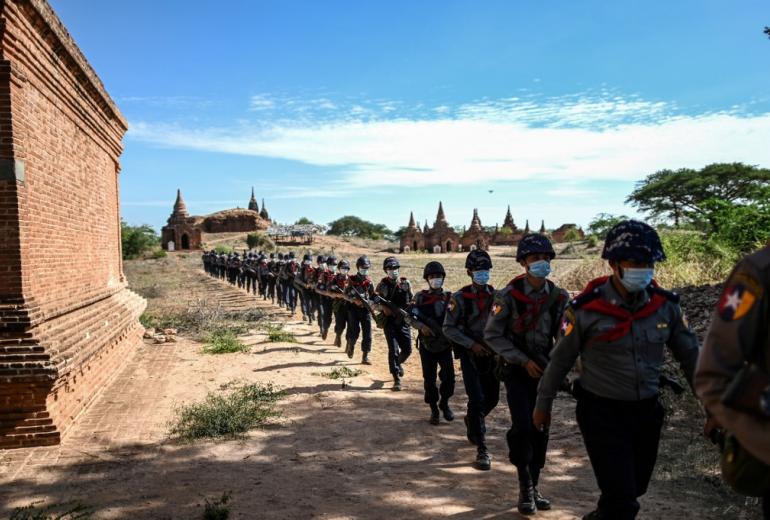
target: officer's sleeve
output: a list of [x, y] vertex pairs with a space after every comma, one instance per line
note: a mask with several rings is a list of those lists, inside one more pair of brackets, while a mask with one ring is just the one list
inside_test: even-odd
[[753, 347], [766, 348], [768, 331], [765, 321], [770, 311], [766, 286], [760, 273], [748, 258], [738, 265], [726, 284], [721, 298], [715, 311], [699, 357], [695, 375], [695, 389], [708, 411], [728, 430], [734, 434], [745, 448], [766, 463], [770, 465], [770, 421], [763, 421], [725, 406], [722, 402], [722, 397], [729, 384], [745, 363]]
[[378, 283], [374, 292], [384, 298], [387, 294], [387, 288], [385, 287], [385, 283], [382, 281]]
[[442, 329], [445, 336], [455, 343], [469, 350], [474, 343], [473, 339], [465, 335], [460, 329], [460, 325], [462, 322], [463, 307], [461, 298], [459, 293], [454, 293], [448, 303]]
[[484, 338], [486, 342], [494, 351], [505, 359], [508, 363], [520, 365], [524, 365], [529, 359], [527, 355], [515, 346], [509, 337], [507, 337], [506, 332], [511, 317], [513, 304], [505, 296], [502, 291], [498, 291], [495, 295], [494, 301], [484, 329]]
[[674, 357], [680, 365], [690, 385], [693, 386], [693, 378], [698, 356], [698, 340], [687, 322], [680, 305], [676, 305], [674, 322], [671, 328], [671, 333], [667, 344]]
[[550, 360], [538, 386], [538, 394], [536, 402], [536, 410], [543, 412], [550, 415], [554, 399], [562, 382], [574, 365], [579, 355], [582, 342], [578, 313], [569, 306], [565, 312], [559, 336], [559, 340], [551, 352]]

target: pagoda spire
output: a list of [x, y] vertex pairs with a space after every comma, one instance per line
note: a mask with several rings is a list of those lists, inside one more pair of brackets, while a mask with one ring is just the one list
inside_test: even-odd
[[254, 191], [254, 187], [252, 187], [251, 196], [248, 206], [248, 209], [254, 211], [259, 212], [259, 206], [256, 200]]
[[411, 229], [416, 227], [416, 225], [414, 217], [413, 212], [410, 212], [410, 217], [408, 225], [408, 229], [409, 227]]
[[182, 197], [180, 188], [177, 191], [177, 195], [173, 210], [172, 216], [184, 217], [188, 217], [189, 215], [187, 210], [186, 205]]
[[546, 234], [546, 229], [544, 224], [544, 220], [541, 221], [541, 226], [539, 232], [541, 234]]
[[530, 234], [531, 232], [528, 219], [527, 218], [525, 227], [524, 232], [525, 235]]
[[481, 224], [477, 209], [474, 209], [470, 229], [475, 230], [480, 230], [481, 228]]
[[440, 201], [436, 219], [436, 223], [446, 223], [446, 219], [443, 207], [443, 203]]
[[505, 227], [509, 228], [513, 231], [515, 229], [515, 225], [513, 219], [510, 208], [510, 205], [508, 205], [507, 212], [504, 220], [503, 227]]
[[269, 214], [266, 208], [266, 206], [263, 197], [262, 202], [262, 207], [260, 213], [260, 217], [266, 220], [269, 220]]
[[423, 233], [426, 234], [429, 232], [428, 222], [426, 218], [423, 230]]

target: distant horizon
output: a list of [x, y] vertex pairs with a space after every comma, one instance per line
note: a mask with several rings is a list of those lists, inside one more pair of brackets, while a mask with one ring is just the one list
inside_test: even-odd
[[699, 168], [714, 162], [735, 162], [770, 167], [770, 96], [767, 89], [770, 43], [762, 28], [770, 18], [770, 2], [747, 0], [739, 9], [718, 0], [636, 1], [610, 4], [597, 0], [540, 4], [491, 0], [481, 3], [450, 1], [327, 4], [305, 0], [289, 3], [234, 1], [224, 10], [209, 2], [139, 0], [129, 3], [50, 0], [55, 9], [129, 122], [120, 173], [121, 215], [129, 224], [148, 224], [159, 230], [168, 218], [176, 189], [181, 188], [193, 214], [204, 214], [245, 204], [252, 185], [277, 221], [290, 223], [302, 217], [325, 224], [349, 213], [396, 230], [414, 209], [416, 219], [433, 221], [435, 201], [443, 200], [449, 222], [464, 226], [476, 207], [484, 224], [494, 225], [510, 204], [516, 222], [573, 223], [585, 227], [597, 213], [640, 215], [624, 202], [638, 181], [660, 169]]

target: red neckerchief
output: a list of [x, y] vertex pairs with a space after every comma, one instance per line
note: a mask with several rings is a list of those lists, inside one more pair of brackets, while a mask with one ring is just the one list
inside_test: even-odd
[[478, 292], [473, 292], [473, 285], [469, 285], [461, 288], [461, 294], [464, 299], [472, 300], [476, 300], [477, 307], [480, 313], [483, 313], [486, 306], [486, 301], [492, 297], [492, 295], [486, 291], [486, 287]]
[[361, 287], [368, 288], [371, 283], [371, 279], [368, 276], [363, 278], [363, 280], [359, 282], [355, 279], [359, 277], [358, 276], [354, 276], [349, 279], [350, 286], [351, 285], [355, 287]]
[[525, 273], [511, 280], [508, 284], [511, 288], [510, 293], [514, 299], [525, 304], [526, 310], [517, 317], [513, 324], [512, 328], [514, 333], [521, 334], [535, 329], [540, 315], [542, 306], [550, 298], [547, 292], [542, 297], [534, 298], [528, 296], [522, 291], [516, 289], [514, 283], [527, 277]]
[[444, 294], [443, 291], [439, 293], [435, 293], [430, 290], [425, 290], [421, 292], [423, 297], [422, 299], [421, 306], [424, 305], [426, 306], [435, 304], [436, 303], [442, 301], [445, 303], [448, 301], [452, 294]]
[[[594, 338], [593, 341], [613, 341], [621, 338], [625, 336], [630, 332], [633, 321], [651, 316], [665, 304], [667, 300], [662, 294], [653, 293], [647, 303], [640, 309], [633, 313], [619, 306], [614, 305], [602, 298], [597, 298], [582, 306], [581, 309], [597, 312], [614, 318], [620, 321], [612, 329]], [[609, 276], [604, 276], [591, 281], [583, 292], [579, 297], [591, 292], [598, 287], [604, 285], [609, 280]], [[657, 282], [653, 280], [652, 285], [658, 287]]]

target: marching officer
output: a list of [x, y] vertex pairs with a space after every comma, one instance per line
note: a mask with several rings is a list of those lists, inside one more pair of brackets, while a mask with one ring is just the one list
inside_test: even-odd
[[335, 338], [334, 345], [338, 348], [342, 346], [342, 335], [345, 333], [348, 319], [348, 303], [344, 297], [348, 282], [350, 267], [348, 260], [340, 259], [337, 265], [337, 272], [328, 287], [328, 291], [334, 299], [332, 306], [332, 311], [334, 315], [335, 324], [334, 326]]
[[517, 468], [519, 487], [518, 511], [523, 514], [533, 514], [539, 510], [551, 509], [550, 501], [541, 495], [538, 489], [539, 475], [545, 464], [548, 436], [548, 432], [535, 429], [531, 423], [537, 395], [537, 385], [548, 362], [548, 357], [558, 334], [564, 308], [569, 298], [568, 293], [546, 278], [551, 270], [550, 263], [556, 255], [551, 243], [544, 235], [530, 234], [523, 237], [518, 245], [516, 259], [526, 272], [510, 281], [505, 288], [497, 292], [485, 330], [485, 340], [499, 356], [498, 376], [504, 384], [512, 423], [506, 437], [511, 463]]
[[770, 331], [766, 320], [770, 313], [770, 245], [741, 260], [726, 283], [713, 317], [699, 359], [695, 377], [696, 390], [707, 410], [714, 417], [707, 423], [706, 434], [716, 427], [722, 427], [727, 432], [723, 458], [729, 465], [744, 465], [744, 474], [731, 475], [741, 478], [731, 482], [729, 466], [722, 469], [729, 484], [744, 494], [763, 496], [764, 519], [770, 519]]
[[319, 325], [322, 339], [326, 340], [333, 317], [333, 299], [330, 293], [330, 287], [335, 278], [337, 267], [337, 259], [333, 255], [325, 258], [317, 275], [316, 289], [315, 290], [318, 295], [319, 301]]
[[601, 494], [597, 509], [583, 518], [588, 520], [605, 519], [620, 520], [635, 519], [640, 507], [638, 498], [645, 494], [654, 468], [664, 415], [659, 399], [661, 371], [664, 359], [664, 349], [667, 345], [691, 384], [698, 354], [698, 343], [680, 308], [677, 295], [659, 287], [653, 278], [655, 264], [666, 259], [659, 237], [653, 228], [641, 222], [630, 220], [620, 223], [611, 229], [605, 241], [602, 257], [608, 261], [613, 274], [592, 281], [581, 295], [571, 301], [561, 326], [560, 337], [539, 385], [533, 421], [535, 428], [548, 430], [553, 400], [560, 385], [579, 356], [581, 361], [581, 375], [575, 389], [577, 400], [576, 416]]
[[468, 440], [477, 446], [476, 469], [488, 471], [491, 467], [491, 459], [486, 445], [485, 436], [486, 431], [485, 418], [495, 407], [499, 400], [499, 382], [495, 375], [495, 364], [494, 353], [485, 344], [483, 339], [484, 329], [494, 297], [494, 289], [489, 283], [492, 262], [488, 253], [482, 250], [473, 250], [468, 255], [465, 262], [466, 272], [473, 282], [453, 294], [448, 304], [442, 331], [454, 344], [455, 355], [460, 359], [464, 385], [468, 398], [467, 413], [465, 420]]
[[303, 316], [303, 321], [306, 320], [312, 325], [314, 311], [313, 304], [313, 300], [311, 287], [315, 287], [315, 269], [312, 265], [312, 254], [304, 254], [302, 265], [294, 280], [294, 287], [296, 288], [300, 298], [301, 311]]
[[372, 344], [371, 315], [361, 299], [370, 300], [374, 297], [374, 288], [368, 272], [371, 267], [371, 263], [368, 257], [364, 255], [358, 258], [356, 262], [357, 274], [349, 277], [345, 293], [350, 303], [348, 306], [347, 339], [346, 353], [349, 358], [353, 357], [356, 342], [362, 333], [361, 347], [362, 353], [362, 364], [370, 365], [369, 355]]
[[[430, 423], [437, 426], [440, 421], [439, 411], [443, 412], [444, 419], [451, 422], [455, 417], [449, 406], [449, 400], [454, 393], [455, 385], [455, 376], [451, 342], [445, 337], [441, 328], [443, 324], [447, 305], [452, 295], [450, 291], [446, 291], [443, 287], [446, 275], [443, 265], [435, 260], [424, 266], [423, 278], [428, 283], [429, 289], [418, 292], [409, 306], [409, 312], [416, 317], [423, 326], [419, 328], [417, 343], [421, 362], [424, 385], [424, 399], [431, 409]], [[441, 386], [436, 386], [437, 374]]]
[[[411, 331], [401, 315], [395, 315], [388, 307], [383, 305], [379, 307], [384, 316], [383, 330], [388, 347], [388, 358], [389, 370], [394, 380], [393, 391], [401, 391], [401, 378], [405, 374], [402, 365], [411, 354]], [[386, 275], [376, 287], [375, 292], [381, 297], [402, 309], [406, 309], [413, 297], [410, 281], [405, 277], [399, 277], [400, 262], [394, 257], [390, 256], [383, 261], [383, 269]]]

